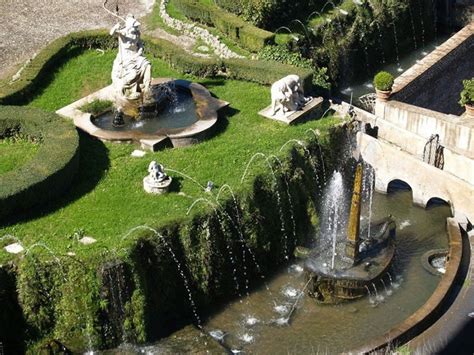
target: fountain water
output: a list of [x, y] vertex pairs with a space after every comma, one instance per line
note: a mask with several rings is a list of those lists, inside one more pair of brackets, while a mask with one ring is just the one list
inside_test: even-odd
[[185, 274], [181, 264], [178, 259], [175, 253], [169, 244], [166, 240], [166, 238], [155, 229], [150, 227], [146, 225], [140, 225], [129, 230], [121, 239], [123, 240], [130, 236], [134, 231], [141, 230], [147, 230], [152, 232], [161, 241], [171, 257], [176, 266], [182, 280], [188, 296], [188, 300], [194, 317], [196, 321], [196, 326], [202, 331], [202, 322], [200, 317], [197, 311], [197, 307], [193, 298], [191, 290], [188, 279]]
[[[242, 223], [239, 209], [238, 202], [232, 189], [229, 185], [225, 184], [219, 189], [216, 199], [217, 204], [218, 203], [220, 195], [225, 189], [229, 190], [232, 196], [235, 210], [237, 218], [238, 228], [234, 225], [236, 227], [242, 247], [242, 255], [243, 267], [246, 275], [247, 268], [245, 260], [245, 248], [250, 255], [258, 273], [262, 279], [265, 279], [265, 275], [263, 273], [254, 253], [246, 241], [242, 229]], [[248, 291], [248, 277], [246, 280], [246, 288]], [[232, 219], [225, 211], [223, 212], [229, 217], [227, 218]], [[268, 291], [268, 285], [264, 282], [265, 286]]]
[[[285, 183], [286, 192], [288, 201], [290, 218], [292, 225], [293, 239], [295, 244], [293, 246], [293, 250], [296, 246], [296, 238], [297, 240], [296, 231], [296, 224], [294, 216], [294, 208], [288, 180], [285, 173], [284, 175], [283, 173], [283, 179]], [[281, 169], [282, 167], [283, 169], [283, 165], [281, 161], [278, 157], [274, 155], [270, 155], [267, 159], [271, 158], [277, 161]], [[285, 240], [286, 246], [285, 258], [288, 260], [289, 259], [288, 250], [287, 239]]]
[[400, 60], [399, 49], [398, 38], [396, 26], [395, 20], [396, 22], [394, 10], [393, 12], [392, 10], [391, 17], [393, 30], [395, 46], [396, 59], [397, 65], [400, 69]]
[[[271, 296], [265, 289], [255, 289], [243, 304], [234, 301], [207, 321], [206, 327], [222, 330], [225, 335], [223, 345], [227, 348], [242, 352], [267, 352], [278, 353], [284, 351], [295, 353], [310, 353], [313, 344], [328, 349], [328, 353], [349, 352], [353, 347], [363, 343], [362, 339], [370, 329], [370, 337], [378, 337], [408, 317], [431, 296], [433, 288], [426, 290], [426, 284], [431, 282], [421, 266], [396, 289], [390, 289], [388, 280], [392, 277], [400, 282], [399, 275], [413, 272], [419, 258], [418, 254], [413, 255], [414, 249], [421, 250], [430, 246], [434, 239], [427, 237], [433, 233], [427, 231], [433, 220], [425, 218], [422, 226], [415, 235], [402, 231], [397, 237], [397, 247], [400, 251], [399, 258], [404, 260], [395, 271], [390, 270], [392, 276], [384, 274], [383, 279], [375, 279], [360, 286], [367, 298], [343, 303], [336, 306], [327, 305], [323, 306], [306, 298], [312, 287], [306, 273], [297, 271], [299, 264], [292, 263], [281, 270], [268, 284], [274, 292]], [[425, 211], [411, 205], [411, 198], [406, 194], [410, 207], [401, 202], [398, 197], [381, 195], [374, 193], [373, 219], [378, 220], [389, 213], [394, 213], [398, 221], [409, 217], [404, 214], [407, 209], [419, 211], [421, 217]], [[379, 235], [383, 226], [373, 222], [372, 235]], [[424, 233], [426, 243], [422, 248], [419, 242], [413, 243]], [[249, 317], [259, 319], [255, 325], [249, 325], [246, 321]], [[250, 343], [245, 342], [242, 337], [245, 333], [254, 338]], [[420, 298], [416, 306], [411, 302], [422, 293], [426, 296]], [[366, 239], [366, 232], [363, 225], [360, 239]], [[411, 262], [405, 262], [408, 252]], [[376, 294], [372, 282], [378, 287]], [[443, 223], [439, 222], [441, 230]], [[418, 290], [413, 294], [414, 289]]]
[[408, 5], [409, 17], [410, 15], [410, 20], [412, 31], [414, 47], [415, 51], [416, 50], [418, 46], [417, 47], [416, 33], [413, 16], [413, 12], [410, 5], [409, 7]]
[[[228, 236], [232, 235], [227, 229], [226, 225], [221, 216], [225, 214], [232, 224], [233, 220], [226, 214], [224, 210], [219, 210], [216, 205], [207, 199], [203, 198], [197, 198], [188, 209], [187, 214], [188, 215], [197, 203], [202, 202], [206, 203], [214, 209], [217, 218], [222, 232], [224, 236]], [[237, 273], [237, 264], [234, 257], [234, 253], [232, 247], [228, 238], [224, 238], [225, 240], [225, 246], [231, 263], [232, 275], [235, 285], [235, 290], [237, 294], [241, 297], [240, 285], [238, 280]], [[248, 279], [246, 273], [246, 269], [245, 269], [245, 274], [244, 276], [247, 281], [245, 281], [246, 286], [248, 287]], [[248, 295], [248, 293], [248, 289], [246, 291]]]
[[322, 243], [326, 245], [331, 244], [330, 264], [331, 269], [334, 269], [334, 265], [336, 253], [336, 245], [338, 232], [342, 226], [343, 216], [344, 211], [342, 210], [345, 205], [345, 200], [344, 202], [345, 195], [342, 174], [339, 172], [334, 172], [332, 177], [329, 182], [328, 186], [325, 193], [325, 197], [323, 203], [323, 207], [321, 223], [321, 230], [325, 230], [325, 234], [321, 236], [322, 238]]
[[[280, 224], [280, 230], [283, 234], [284, 241], [283, 245], [284, 249], [283, 250], [284, 256], [287, 260], [289, 258], [288, 245], [288, 236], [286, 232], [285, 220], [284, 218], [282, 202], [281, 196], [278, 187], [278, 180], [272, 165], [269, 160], [269, 156], [268, 158], [264, 153], [258, 152], [253, 155], [247, 164], [243, 174], [241, 178], [241, 182], [242, 184], [249, 170], [249, 168], [253, 161], [258, 157], [263, 157], [265, 160], [265, 162], [271, 173], [273, 182], [273, 191], [275, 191], [277, 202], [279, 208]], [[290, 212], [293, 213], [293, 211]]]
[[[330, 211], [331, 215], [325, 216], [323, 211], [323, 221], [321, 225], [320, 238], [323, 242], [310, 255], [305, 264], [309, 279], [313, 281], [310, 288], [309, 294], [321, 302], [328, 303], [335, 303], [345, 300], [358, 298], [364, 296], [364, 286], [380, 279], [387, 270], [394, 256], [394, 249], [393, 236], [395, 229], [394, 221], [390, 217], [374, 224], [374, 233], [368, 234], [360, 233], [360, 224], [361, 198], [363, 181], [362, 177], [363, 171], [362, 164], [358, 164], [356, 170], [350, 215], [347, 230], [347, 235], [341, 231], [341, 227], [346, 225], [343, 208], [344, 202], [339, 200], [344, 194], [341, 173], [335, 173], [329, 185], [327, 193], [329, 204], [324, 206], [324, 211]], [[375, 291], [376, 300], [380, 301], [376, 289]]]
[[419, 11], [419, 15], [421, 27], [421, 33], [422, 47], [425, 47], [425, 31], [424, 20], [423, 7], [420, 1], [421, 0], [417, 0], [418, 7]]

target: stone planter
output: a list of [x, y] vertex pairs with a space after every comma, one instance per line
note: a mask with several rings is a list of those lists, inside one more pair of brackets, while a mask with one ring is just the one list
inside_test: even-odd
[[376, 89], [376, 91], [377, 99], [382, 102], [384, 102], [388, 101], [392, 92], [391, 90], [387, 91], [383, 91], [383, 90]]
[[472, 118], [474, 118], [474, 105], [466, 104], [465, 107], [467, 117]]

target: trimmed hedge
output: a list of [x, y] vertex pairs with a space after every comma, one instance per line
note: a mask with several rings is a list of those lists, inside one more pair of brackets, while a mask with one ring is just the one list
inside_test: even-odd
[[173, 0], [173, 4], [187, 17], [193, 20], [215, 27], [227, 36], [249, 50], [255, 52], [260, 50], [266, 45], [274, 43], [275, 34], [254, 26], [246, 22], [237, 16], [227, 12], [214, 5], [206, 4], [199, 0]]
[[[310, 69], [300, 68], [271, 61], [261, 61], [241, 59], [216, 60], [211, 58], [205, 58], [192, 56], [183, 49], [168, 41], [147, 36], [143, 36], [147, 54], [162, 59], [175, 69], [185, 74], [189, 74], [200, 77], [210, 77], [223, 74], [235, 79], [256, 82], [260, 84], [269, 85], [280, 78], [289, 74], [299, 74], [305, 85], [305, 90], [311, 90], [313, 73]], [[104, 30], [84, 31], [75, 33], [59, 38], [43, 49], [24, 69], [19, 80], [13, 83], [3, 83], [0, 87], [0, 105], [20, 105], [25, 104], [33, 97], [33, 93], [45, 84], [44, 77], [60, 64], [79, 51], [89, 48], [97, 48], [108, 49], [116, 47], [115, 39]]]
[[293, 66], [270, 61], [251, 61], [244, 59], [230, 59], [225, 61], [228, 77], [235, 79], [242, 79], [259, 83], [261, 84], [270, 85], [277, 80], [289, 74], [298, 74], [303, 82], [305, 92], [310, 92], [312, 89], [312, 82], [313, 74], [311, 69], [293, 67]]
[[49, 44], [42, 50], [23, 68], [19, 80], [12, 82], [4, 81], [0, 83], [0, 105], [21, 105], [27, 103], [31, 97], [38, 89], [44, 85], [44, 79], [48, 75], [60, 64], [79, 51], [83, 48], [109, 48], [116, 47], [116, 41], [114, 37], [110, 36], [103, 30], [96, 30], [73, 33], [57, 39]]
[[36, 155], [27, 163], [0, 176], [0, 221], [14, 212], [28, 209], [34, 206], [48, 201], [60, 195], [70, 184], [77, 170], [79, 162], [79, 139], [78, 134], [73, 125], [52, 113], [48, 113], [38, 109], [12, 106], [0, 106], [0, 138], [17, 134], [38, 139], [42, 141], [41, 145]]
[[210, 58], [204, 58], [191, 56], [184, 50], [165, 40], [144, 36], [146, 46], [149, 53], [164, 60], [172, 67], [184, 73], [195, 75], [200, 77], [213, 76], [223, 74], [232, 79], [250, 81], [265, 85], [270, 85], [275, 81], [286, 75], [293, 74], [298, 74], [305, 84], [305, 90], [310, 90], [312, 86], [312, 73], [311, 69], [299, 68], [293, 66], [271, 61], [262, 61], [243, 59], [226, 59], [218, 61]]

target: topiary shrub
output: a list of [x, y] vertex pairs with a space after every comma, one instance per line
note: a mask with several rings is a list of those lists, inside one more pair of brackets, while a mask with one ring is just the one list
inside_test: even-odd
[[473, 78], [469, 80], [463, 80], [463, 85], [464, 89], [461, 91], [459, 104], [462, 106], [468, 105], [473, 106], [474, 104], [474, 78]]
[[33, 138], [42, 142], [37, 154], [27, 163], [0, 176], [0, 221], [5, 217], [15, 212], [29, 209], [35, 205], [45, 203], [58, 196], [69, 186], [77, 170], [79, 161], [79, 136], [74, 126], [53, 113], [48, 113], [38, 109], [12, 106], [0, 106], [0, 138], [7, 137], [13, 135], [19, 135]]
[[394, 79], [393, 75], [385, 71], [381, 71], [375, 75], [373, 83], [376, 89], [377, 89], [381, 91], [391, 91], [392, 88], [394, 83]]

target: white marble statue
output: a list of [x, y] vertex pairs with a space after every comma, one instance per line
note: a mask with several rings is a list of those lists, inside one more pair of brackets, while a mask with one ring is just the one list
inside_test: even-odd
[[155, 161], [151, 161], [149, 165], [148, 170], [150, 179], [155, 182], [162, 182], [168, 178], [169, 177], [165, 174], [163, 166]]
[[[125, 19], [125, 24], [118, 23], [110, 30], [110, 34], [118, 37], [119, 46], [117, 55], [113, 63], [112, 78], [114, 89], [118, 99], [133, 100], [143, 99], [151, 96], [151, 64], [143, 54], [144, 47], [140, 37], [140, 24], [130, 13]], [[120, 112], [120, 104], [118, 108]]]
[[288, 75], [272, 84], [271, 88], [272, 112], [273, 117], [279, 109], [284, 115], [291, 111], [295, 111], [300, 109], [311, 99], [304, 96], [304, 92], [303, 85], [298, 75]]
[[151, 161], [148, 167], [148, 175], [144, 177], [143, 182], [143, 186], [144, 190], [148, 193], [155, 194], [162, 194], [168, 191], [172, 181], [172, 178], [165, 173], [163, 166], [155, 161]]

